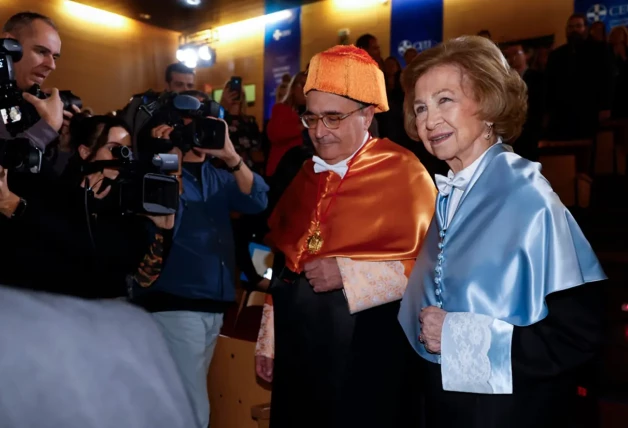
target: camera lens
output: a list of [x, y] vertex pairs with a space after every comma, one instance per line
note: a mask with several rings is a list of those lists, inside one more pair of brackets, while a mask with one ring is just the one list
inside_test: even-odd
[[132, 153], [130, 148], [125, 146], [117, 146], [113, 148], [112, 147], [111, 152], [113, 157], [117, 159], [131, 159], [132, 157]]

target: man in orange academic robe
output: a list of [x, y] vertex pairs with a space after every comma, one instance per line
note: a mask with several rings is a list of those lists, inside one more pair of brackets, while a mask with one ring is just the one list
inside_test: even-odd
[[406, 288], [407, 280], [434, 211], [436, 190], [426, 170], [411, 152], [388, 140], [371, 138], [368, 131], [375, 113], [388, 110], [383, 73], [365, 51], [351, 46], [337, 46], [314, 57], [311, 62], [305, 87], [307, 111], [301, 118], [314, 144], [316, 156], [306, 162], [279, 202], [270, 219], [270, 240], [277, 253], [269, 299], [265, 307], [256, 353], [256, 369], [259, 376], [273, 383], [271, 407], [271, 428], [407, 427], [406, 415], [414, 413], [417, 403], [410, 403], [406, 390], [406, 360], [411, 354], [397, 320], [400, 300]]

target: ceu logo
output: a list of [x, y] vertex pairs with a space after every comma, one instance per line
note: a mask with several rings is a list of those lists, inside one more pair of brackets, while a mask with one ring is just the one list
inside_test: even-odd
[[278, 29], [276, 29], [272, 36], [275, 41], [279, 41], [280, 39], [291, 35], [291, 30], [286, 30], [282, 31]]
[[417, 50], [417, 52], [421, 52], [432, 47], [432, 40], [428, 40], [418, 41], [413, 43], [409, 40], [402, 40], [398, 46], [398, 55], [403, 56], [408, 49], [413, 48]]
[[608, 13], [606, 6], [602, 4], [593, 4], [588, 10], [586, 14], [587, 17], [590, 22], [604, 21]]

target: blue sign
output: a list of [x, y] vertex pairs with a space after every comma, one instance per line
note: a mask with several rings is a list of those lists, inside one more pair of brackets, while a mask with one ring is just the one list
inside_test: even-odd
[[268, 119], [275, 101], [275, 94], [283, 75], [288, 74], [292, 77], [300, 71], [301, 43], [301, 8], [295, 8], [274, 13], [266, 16], [264, 47], [264, 120]]
[[443, 0], [392, 0], [391, 7], [391, 36], [390, 55], [398, 58], [403, 65], [403, 56], [407, 49], [414, 48], [419, 52], [431, 48], [442, 41], [443, 33]]
[[574, 12], [578, 13], [582, 13], [586, 15], [589, 25], [595, 22], [603, 22], [606, 26], [607, 34], [613, 27], [620, 26], [624, 26], [628, 25], [628, 0], [608, 0], [601, 2], [598, 0], [574, 0]]

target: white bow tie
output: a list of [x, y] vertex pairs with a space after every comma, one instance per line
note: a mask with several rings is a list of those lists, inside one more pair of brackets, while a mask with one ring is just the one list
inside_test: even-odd
[[456, 188], [464, 192], [468, 183], [468, 178], [461, 176], [456, 177], [456, 176], [450, 178], [436, 173], [435, 178], [436, 185], [439, 191], [443, 196], [447, 196], [451, 193], [453, 188]]
[[339, 175], [342, 179], [346, 173], [348, 169], [347, 161], [344, 161], [334, 165], [330, 165], [328, 164], [318, 156], [314, 156], [312, 159], [314, 163], [314, 172], [318, 174], [319, 173], [327, 171], [332, 171]]

